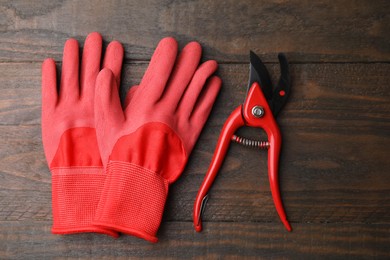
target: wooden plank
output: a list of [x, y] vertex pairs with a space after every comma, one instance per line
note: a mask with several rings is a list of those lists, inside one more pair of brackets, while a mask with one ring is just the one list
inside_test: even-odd
[[276, 54], [281, 51], [289, 53], [290, 59], [296, 62], [311, 62], [390, 61], [390, 17], [389, 13], [390, 3], [386, 0], [373, 1], [367, 0], [356, 2], [352, 0], [334, 1], [327, 0], [315, 1], [267, 1], [249, 0], [237, 2], [233, 0], [225, 1], [188, 1], [150, 0], [129, 2], [117, 0], [110, 1], [100, 0], [91, 4], [87, 1], [70, 0], [64, 1], [42, 1], [41, 5], [33, 1], [14, 1], [10, 0], [1, 2], [0, 11], [0, 61], [39, 61], [49, 56], [60, 59], [64, 41], [72, 36], [83, 41], [89, 32], [98, 31], [102, 33], [106, 41], [116, 39], [124, 43], [127, 60], [148, 60], [158, 41], [165, 36], [175, 36], [182, 45], [191, 40], [196, 40], [202, 42], [206, 58], [214, 58], [221, 62], [246, 62], [249, 49], [263, 55], [265, 61], [276, 61]]
[[196, 233], [189, 222], [169, 222], [163, 223], [158, 235], [159, 242], [154, 244], [129, 236], [123, 236], [116, 240], [104, 235], [88, 234], [61, 236], [50, 234], [50, 222], [26, 222], [0, 221], [0, 259], [29, 259], [33, 258], [46, 259], [62, 258], [93, 259], [119, 259], [158, 258], [181, 259], [185, 258], [206, 259], [268, 258], [285, 259], [331, 258], [336, 259], [367, 258], [384, 259], [390, 257], [389, 251], [387, 250], [390, 232], [390, 225], [344, 224], [299, 224], [294, 232], [288, 233], [271, 223], [208, 223], [202, 233]]
[[0, 84], [1, 88], [0, 97], [0, 124], [40, 124], [41, 104], [41, 64], [33, 63], [15, 64], [1, 63], [0, 67], [5, 70], [0, 71]]
[[[386, 0], [301, 1], [297, 0], [282, 1], [244, 0], [211, 1], [193, 0], [189, 1], [147, 0], [140, 1], [98, 0], [93, 2], [82, 0], [62, 0], [19, 1], [3, 0], [0, 6], [0, 259], [53, 259], [62, 258], [93, 259], [183, 258], [206, 259], [270, 258], [283, 259], [361, 259], [389, 259], [390, 217], [390, 160], [389, 72], [390, 68], [390, 2]], [[83, 45], [86, 35], [94, 30], [103, 33], [105, 47], [113, 38], [124, 43], [126, 55], [121, 93], [123, 99], [129, 86], [139, 82], [156, 45], [162, 37], [173, 36], [178, 39], [180, 47], [192, 40], [198, 40], [203, 46], [203, 59], [216, 59], [221, 64], [218, 73], [224, 81], [223, 89], [182, 176], [170, 189], [162, 225], [159, 231], [160, 243], [152, 244], [133, 237], [123, 236], [116, 240], [106, 236], [94, 234], [59, 236], [51, 235], [51, 177], [44, 157], [40, 129], [40, 66], [43, 58], [54, 57], [60, 65], [64, 41], [73, 36]], [[267, 64], [275, 81], [278, 77], [277, 52], [285, 51], [290, 62], [294, 88], [289, 103], [278, 118], [283, 134], [283, 151], [280, 170], [281, 190], [288, 217], [293, 227], [293, 233], [286, 232], [275, 211], [269, 189], [266, 153], [232, 144], [220, 173], [213, 186], [204, 216], [204, 231], [199, 235], [192, 228], [193, 202], [212, 156], [219, 132], [228, 115], [245, 98], [248, 70], [248, 52], [252, 48]], [[244, 128], [238, 134], [257, 139], [266, 137], [257, 129]]]
[[[390, 223], [390, 200], [388, 194], [390, 183], [388, 176], [390, 165], [388, 158], [390, 143], [390, 138], [385, 131], [373, 131], [365, 128], [350, 133], [341, 128], [308, 128], [288, 128], [284, 133], [285, 147], [281, 159], [281, 189], [289, 219], [293, 222], [317, 222]], [[41, 143], [40, 128], [37, 124], [29, 126], [0, 126], [0, 180], [0, 220], [22, 221], [27, 219], [44, 220], [51, 220], [51, 186], [50, 174], [47, 168]], [[203, 219], [212, 221], [248, 221], [271, 222], [280, 224], [273, 205], [267, 177], [267, 157], [265, 151], [259, 151], [232, 144], [229, 153], [210, 194], [210, 199]], [[171, 187], [165, 216], [166, 220], [191, 221], [194, 200], [212, 156], [220, 127], [208, 124], [194, 150], [182, 177]], [[365, 146], [362, 150], [362, 141]]]
[[[345, 128], [345, 131], [350, 131], [350, 127], [359, 129], [365, 127], [376, 129], [389, 130], [390, 117], [388, 112], [390, 108], [389, 99], [390, 64], [369, 64], [360, 63], [356, 64], [291, 64], [291, 71], [293, 83], [292, 94], [289, 101], [279, 117], [279, 121], [282, 126], [297, 127], [301, 126], [307, 128], [314, 127], [328, 128], [332, 127]], [[0, 95], [0, 124], [6, 125], [11, 124], [40, 124], [41, 86], [41, 63], [0, 63], [0, 84], [2, 88]], [[248, 64], [222, 64], [219, 68], [218, 74], [223, 80], [223, 87], [213, 111], [216, 121], [212, 121], [213, 125], [222, 126], [225, 120], [232, 110], [242, 102], [246, 94], [246, 84], [248, 76]], [[143, 62], [124, 65], [122, 88], [122, 96], [125, 96], [128, 87], [139, 83], [148, 64]], [[275, 83], [279, 75], [278, 65], [268, 65], [269, 69]]]
[[[385, 64], [299, 64], [291, 66], [294, 77], [294, 91], [289, 103], [279, 118], [284, 135], [284, 153], [282, 158], [281, 185], [288, 215], [293, 222], [308, 221], [326, 222], [331, 221], [342, 221], [388, 223], [389, 200], [387, 195], [390, 179], [386, 177], [390, 170], [387, 156], [389, 152], [388, 75], [389, 66]], [[0, 117], [3, 125], [0, 129], [2, 149], [0, 163], [2, 181], [0, 185], [3, 189], [0, 197], [1, 205], [0, 215], [2, 220], [20, 220], [30, 218], [50, 220], [50, 174], [47, 169], [42, 149], [39, 123], [40, 119], [40, 63], [22, 64], [0, 64], [1, 82], [3, 89], [0, 95], [2, 110]], [[266, 155], [257, 151], [251, 151], [233, 144], [230, 153], [211, 194], [212, 198], [205, 215], [205, 220], [238, 221], [278, 221], [271, 200], [266, 172]], [[226, 80], [219, 98], [186, 170], [179, 182], [172, 187], [166, 216], [167, 220], [191, 220], [192, 204], [213, 152], [219, 132], [227, 116], [244, 98], [245, 88], [241, 83], [246, 81], [247, 66], [238, 64], [221, 65], [219, 73]], [[132, 85], [138, 82], [146, 66], [143, 62], [125, 66], [124, 86]], [[259, 131], [244, 129], [240, 133], [256, 138], [260, 135]], [[273, 76], [277, 75], [277, 66], [271, 66]]]

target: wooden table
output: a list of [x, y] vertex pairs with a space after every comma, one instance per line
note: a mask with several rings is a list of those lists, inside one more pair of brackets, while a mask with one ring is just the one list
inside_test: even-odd
[[[115, 0], [93, 1], [0, 1], [0, 259], [102, 258], [141, 258], [145, 257], [184, 258], [288, 258], [303, 259], [324, 258], [341, 259], [372, 258], [385, 259], [390, 257], [390, 98], [390, 2], [386, 0], [302, 1], [296, 0], [254, 1], [174, 1], [162, 0], [124, 1]], [[220, 64], [218, 74], [223, 80], [223, 88], [202, 134], [180, 179], [171, 187], [162, 225], [158, 234], [160, 240], [156, 245], [127, 235], [115, 240], [104, 235], [90, 234], [60, 236], [51, 234], [51, 176], [45, 160], [41, 139], [40, 118], [41, 102], [40, 97], [41, 63], [44, 58], [52, 57], [61, 65], [63, 43], [72, 36], [83, 43], [87, 34], [98, 30], [103, 36], [106, 44], [115, 38], [124, 44], [126, 59], [123, 71], [122, 96], [130, 86], [139, 82], [158, 41], [165, 36], [174, 36], [182, 48], [188, 41], [197, 40], [203, 45], [203, 60], [216, 59]], [[222, 125], [232, 110], [243, 101], [246, 93], [249, 49], [261, 56], [276, 82], [279, 74], [277, 54], [283, 50], [291, 63], [293, 90], [289, 102], [278, 118], [284, 139], [280, 173], [280, 185], [286, 210], [294, 232], [286, 232], [275, 211], [268, 182], [266, 153], [232, 144], [225, 162], [213, 187], [204, 217], [204, 232], [194, 232], [192, 221], [193, 202], [211, 159]], [[262, 136], [260, 129], [241, 129], [241, 134], [255, 138]]]

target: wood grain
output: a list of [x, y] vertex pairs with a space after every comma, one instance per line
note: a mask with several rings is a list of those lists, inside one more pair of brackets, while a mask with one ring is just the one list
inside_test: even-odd
[[50, 234], [50, 222], [39, 222], [19, 223], [12, 221], [0, 221], [2, 230], [0, 238], [0, 255], [8, 259], [29, 259], [33, 258], [46, 259], [60, 258], [109, 259], [147, 258], [181, 259], [185, 258], [206, 259], [240, 259], [244, 258], [303, 259], [321, 258], [344, 259], [367, 258], [385, 259], [388, 255], [387, 248], [390, 229], [388, 225], [345, 224], [298, 224], [295, 232], [291, 233], [280, 231], [280, 228], [271, 223], [232, 223], [211, 222], [206, 224], [205, 229], [202, 233], [196, 233], [192, 228], [192, 223], [186, 222], [168, 222], [163, 224], [159, 232], [159, 243], [153, 244], [130, 236], [123, 236], [116, 240], [104, 235], [86, 234], [63, 236], [55, 236]]
[[[182, 1], [160, 0], [127, 1], [115, 0], [8, 1], [0, 1], [0, 259], [136, 259], [140, 258], [193, 259], [389, 259], [390, 223], [390, 101], [390, 23], [390, 1], [352, 0], [330, 1], [271, 0], [215, 1], [194, 0]], [[165, 36], [174, 36], [182, 47], [189, 41], [198, 40], [203, 46], [203, 60], [216, 59], [220, 64], [218, 74], [223, 80], [223, 87], [210, 117], [181, 177], [170, 189], [162, 225], [158, 234], [160, 243], [152, 244], [133, 237], [123, 236], [116, 240], [106, 236], [94, 234], [59, 236], [51, 235], [51, 176], [44, 157], [40, 130], [41, 90], [41, 62], [48, 57], [54, 58], [60, 70], [64, 42], [71, 36], [79, 40], [81, 50], [86, 36], [93, 30], [102, 33], [105, 46], [114, 39], [121, 41], [125, 49], [125, 64], [123, 68], [121, 93], [122, 99], [130, 86], [138, 84], [158, 41]], [[278, 119], [283, 135], [283, 152], [281, 158], [280, 185], [287, 215], [293, 226], [293, 233], [286, 232], [275, 211], [269, 189], [266, 152], [231, 144], [226, 160], [213, 186], [204, 216], [204, 230], [200, 235], [192, 228], [192, 210], [195, 197], [213, 154], [219, 133], [230, 112], [243, 101], [246, 94], [249, 49], [259, 54], [268, 67], [275, 83], [279, 74], [277, 53], [283, 51], [289, 59], [293, 85], [292, 96]], [[238, 134], [255, 139], [265, 139], [264, 133], [258, 129], [242, 128]]]
[[[339, 132], [337, 128], [326, 131], [319, 129], [292, 128], [285, 131], [285, 148], [281, 161], [281, 188], [289, 219], [293, 222], [340, 222], [389, 223], [390, 202], [387, 189], [390, 185], [390, 178], [386, 177], [390, 168], [387, 155], [390, 143], [389, 137], [379, 132], [353, 134]], [[50, 210], [50, 174], [46, 166], [41, 141], [39, 125], [31, 126], [0, 126], [0, 133], [3, 138], [0, 142], [1, 147], [0, 172], [0, 220], [10, 220], [21, 221], [30, 219], [41, 220], [51, 220]], [[241, 221], [274, 222], [279, 224], [270, 195], [267, 177], [267, 158], [264, 152], [248, 149], [233, 144], [210, 194], [211, 198], [204, 216], [205, 220], [220, 221]], [[220, 127], [207, 126], [200, 139], [180, 180], [172, 186], [168, 202], [165, 219], [171, 221], [191, 221], [193, 203], [198, 189], [210, 162]], [[363, 141], [369, 145], [364, 149], [359, 149]], [[340, 146], [334, 147], [335, 140], [339, 140]]]
[[[346, 132], [351, 128], [370, 128], [374, 131], [390, 129], [389, 102], [390, 94], [388, 90], [390, 65], [374, 63], [370, 64], [360, 63], [356, 64], [292, 64], [290, 68], [294, 85], [290, 99], [279, 118], [281, 126], [295, 127], [302, 126], [306, 128], [318, 127], [325, 128], [344, 128]], [[41, 63], [0, 63], [0, 82], [2, 89], [0, 96], [1, 103], [0, 124], [5, 125], [19, 125], [40, 124], [41, 86]], [[225, 120], [233, 109], [243, 102], [246, 92], [246, 86], [248, 74], [248, 64], [220, 64], [218, 74], [223, 80], [223, 87], [213, 111], [216, 120], [211, 122], [214, 125], [222, 126]], [[148, 63], [138, 62], [125, 65], [123, 70], [122, 91], [122, 97], [124, 97], [129, 87], [139, 83]], [[275, 83], [277, 82], [279, 71], [278, 65], [269, 64], [269, 69]]]
[[298, 0], [284, 1], [260, 1], [256, 0], [234, 1], [206, 1], [198, 0], [190, 1], [148, 0], [140, 1], [100, 0], [90, 4], [88, 0], [56, 1], [45, 0], [38, 4], [34, 1], [2, 1], [0, 8], [0, 61], [39, 61], [49, 56], [60, 60], [64, 41], [72, 36], [82, 41], [90, 31], [100, 31], [107, 41], [116, 39], [124, 43], [127, 59], [148, 60], [158, 41], [165, 36], [175, 36], [182, 44], [191, 40], [200, 41], [205, 49], [205, 54], [210, 58], [214, 58], [221, 62], [246, 62], [249, 48], [262, 55], [266, 61], [276, 61], [276, 53], [281, 51], [289, 53], [292, 61], [301, 62], [314, 62], [389, 61], [390, 24], [389, 1], [385, 0], [374, 1], [366, 0], [357, 2], [348, 0], [338, 1], [302, 1]]

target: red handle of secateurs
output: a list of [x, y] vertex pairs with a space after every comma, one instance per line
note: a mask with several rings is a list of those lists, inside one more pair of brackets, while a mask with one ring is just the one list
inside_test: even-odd
[[203, 181], [200, 189], [198, 192], [194, 206], [193, 218], [194, 226], [197, 232], [200, 232], [202, 229], [202, 225], [201, 216], [207, 194], [212, 185], [217, 174], [222, 164], [229, 146], [232, 136], [238, 128], [244, 125], [242, 114], [242, 104], [234, 110], [226, 121], [224, 125], [221, 133], [210, 165], [205, 177]]
[[[222, 164], [233, 135], [238, 128], [244, 125], [255, 127], [263, 128], [268, 136], [269, 147], [268, 152], [268, 172], [271, 191], [275, 207], [280, 218], [285, 227], [288, 231], [292, 230], [286, 216], [280, 194], [278, 173], [280, 152], [282, 143], [280, 130], [259, 85], [256, 81], [248, 91], [247, 98], [244, 104], [236, 108], [225, 122], [215, 151], [210, 166], [196, 198], [193, 217], [194, 226], [197, 232], [202, 231], [202, 224], [201, 219], [202, 211], [205, 205], [205, 201], [208, 192]], [[260, 118], [253, 115], [252, 109], [257, 106], [264, 108], [264, 114]]]
[[269, 140], [270, 145], [268, 151], [268, 173], [270, 185], [271, 192], [274, 203], [276, 209], [280, 219], [288, 231], [292, 230], [291, 226], [288, 221], [286, 215], [281, 198], [279, 186], [279, 179], [278, 175], [279, 161], [281, 146], [281, 137], [279, 129], [276, 124], [272, 127], [277, 129], [270, 131], [268, 128], [264, 129], [267, 133]]
[[[254, 82], [248, 92], [246, 100], [243, 106], [243, 115], [247, 126], [263, 128], [267, 135], [269, 144], [268, 153], [268, 171], [271, 193], [273, 198], [274, 204], [280, 219], [288, 231], [292, 230], [291, 226], [288, 221], [284, 209], [280, 194], [278, 173], [280, 152], [281, 151], [282, 137], [277, 123], [265, 97], [261, 90], [260, 85], [256, 82]], [[260, 117], [255, 116], [252, 111], [254, 107], [262, 107], [264, 110], [264, 114]]]

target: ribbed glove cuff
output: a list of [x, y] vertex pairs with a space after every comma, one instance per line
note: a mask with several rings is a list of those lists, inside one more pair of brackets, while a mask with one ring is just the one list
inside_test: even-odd
[[138, 165], [130, 163], [117, 161], [110, 161], [107, 166], [107, 175], [102, 194], [95, 217], [93, 224], [103, 227], [108, 228], [124, 233], [142, 238], [151, 242], [157, 242], [156, 234], [160, 225], [167, 196], [168, 192], [168, 181], [155, 172]]
[[55, 234], [68, 234], [86, 232], [94, 232], [106, 234], [114, 237], [118, 237], [118, 233], [108, 229], [92, 225], [92, 221], [94, 217], [99, 201], [105, 178], [103, 167], [67, 167], [65, 168], [52, 168], [52, 195], [53, 223], [52, 232]]

